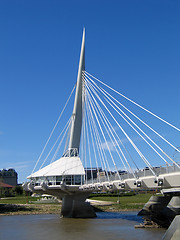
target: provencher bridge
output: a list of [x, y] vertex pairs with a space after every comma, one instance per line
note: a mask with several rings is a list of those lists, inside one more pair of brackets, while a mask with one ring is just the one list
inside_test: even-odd
[[[138, 109], [138, 113], [141, 112], [162, 123], [177, 134], [179, 134], [180, 129], [161, 118], [130, 99], [85, 71], [85, 29], [83, 34], [78, 72], [77, 83], [73, 89], [59, 117], [31, 174], [28, 178], [30, 181], [24, 184], [24, 188], [41, 194], [46, 193], [57, 197], [62, 200], [62, 207], [61, 214], [65, 217], [96, 217], [95, 213], [90, 204], [85, 201], [91, 192], [108, 191], [140, 190], [153, 189], [160, 189], [165, 196], [178, 196], [178, 200], [180, 205], [180, 166], [177, 159], [169, 153], [175, 152], [176, 157], [180, 154], [180, 150], [177, 146], [177, 141], [173, 144], [130, 109], [124, 105], [125, 100], [132, 105], [134, 109]], [[46, 157], [43, 156], [59, 122], [73, 93], [76, 88], [73, 112], [71, 117], [67, 120], [65, 125], [52, 147], [47, 153]], [[56, 159], [62, 148], [61, 156], [57, 161]], [[44, 167], [50, 157], [52, 161]], [[122, 98], [122, 102], [117, 98]], [[39, 170], [34, 171], [39, 166]]]

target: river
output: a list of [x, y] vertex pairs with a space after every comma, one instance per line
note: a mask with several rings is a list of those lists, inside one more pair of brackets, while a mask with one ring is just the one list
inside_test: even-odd
[[102, 212], [97, 214], [97, 218], [93, 219], [69, 219], [61, 218], [57, 215], [53, 214], [54, 215], [27, 215], [5, 216], [0, 216], [0, 240], [44, 240], [97, 240], [137, 240], [141, 239], [150, 240], [160, 240], [164, 234], [166, 230], [164, 229], [135, 229], [134, 225], [140, 224], [142, 221], [141, 217], [137, 216], [137, 212], [130, 212], [110, 213]]

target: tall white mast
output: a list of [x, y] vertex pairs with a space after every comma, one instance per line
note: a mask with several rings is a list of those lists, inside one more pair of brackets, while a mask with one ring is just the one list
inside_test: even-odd
[[79, 152], [80, 141], [82, 124], [83, 110], [83, 83], [84, 85], [83, 78], [83, 71], [85, 71], [85, 27], [83, 30], [83, 34], [82, 41], [80, 57], [79, 64], [78, 74], [77, 78], [77, 82], [75, 98], [73, 112], [72, 117], [72, 121], [70, 135], [69, 145], [69, 149], [77, 149]]

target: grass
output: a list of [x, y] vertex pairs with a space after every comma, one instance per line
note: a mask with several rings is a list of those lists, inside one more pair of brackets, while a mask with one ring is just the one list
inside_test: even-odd
[[[106, 210], [105, 211], [109, 209], [116, 210], [130, 210], [135, 209], [140, 210], [149, 199], [152, 195], [151, 193], [144, 194], [140, 194], [139, 192], [139, 194], [131, 196], [120, 196], [119, 199], [116, 195], [116, 197], [107, 196], [99, 196], [91, 197], [92, 200], [109, 201], [114, 203], [113, 205], [109, 207], [110, 206], [102, 206], [98, 207], [102, 210]], [[119, 203], [116, 202], [119, 200]]]
[[[152, 195], [151, 193], [143, 194], [139, 194], [141, 193], [131, 196], [119, 196], [119, 198], [120, 202], [125, 203], [146, 203]], [[94, 196], [96, 197], [91, 197], [91, 199], [95, 200], [108, 201], [117, 202], [118, 198], [117, 196], [113, 197], [115, 196], [110, 197], [112, 196]]]
[[17, 196], [15, 197], [8, 197], [0, 199], [0, 204], [24, 204], [35, 201], [38, 199], [35, 197], [27, 196], [29, 197], [25, 196]]

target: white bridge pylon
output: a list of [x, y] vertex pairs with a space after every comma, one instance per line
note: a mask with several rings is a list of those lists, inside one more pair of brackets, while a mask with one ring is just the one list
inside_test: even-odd
[[[74, 106], [72, 115], [66, 122], [63, 128], [61, 123], [62, 117], [67, 118], [65, 112], [75, 88], [74, 87], [39, 157], [31, 175], [28, 177], [31, 181], [27, 184], [27, 188], [33, 191], [41, 191], [46, 192], [61, 198], [64, 194], [69, 195], [79, 192], [106, 191], [147, 189], [158, 188], [163, 189], [176, 188], [180, 188], [180, 166], [177, 160], [172, 157], [174, 151], [180, 155], [179, 142], [179, 135], [180, 129], [135, 102], [92, 75], [85, 70], [85, 32], [84, 30], [81, 49], [80, 60], [77, 80]], [[165, 129], [171, 130], [172, 134], [174, 138], [169, 140], [165, 135]], [[56, 131], [59, 133], [55, 141], [49, 149], [50, 143]], [[163, 132], [161, 130], [160, 125], [161, 123]]]

